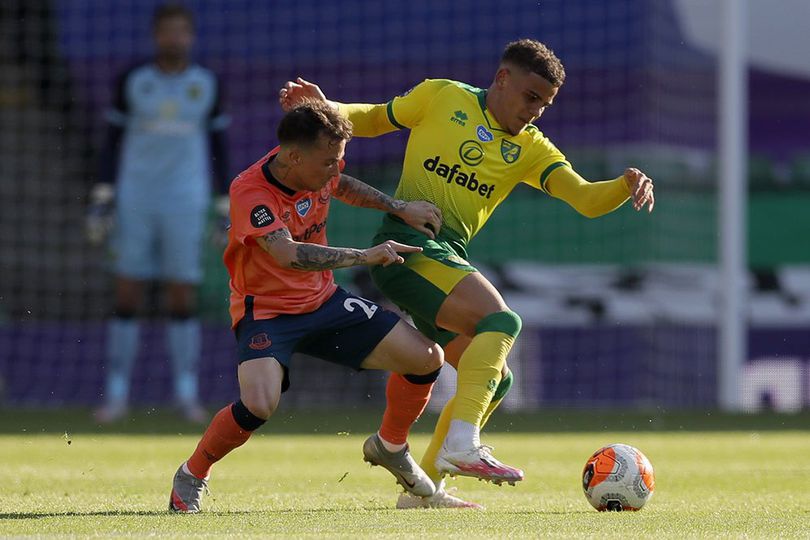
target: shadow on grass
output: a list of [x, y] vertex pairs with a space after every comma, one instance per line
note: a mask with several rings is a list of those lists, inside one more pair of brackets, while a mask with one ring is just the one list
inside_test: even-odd
[[[0, 520], [26, 520], [73, 517], [79, 518], [94, 517], [136, 517], [188, 516], [184, 514], [173, 513], [166, 510], [149, 510], [131, 511], [109, 510], [111, 511], [39, 512], [22, 512], [0, 513]], [[217, 516], [225, 517], [243, 515], [272, 514], [332, 514], [361, 511], [374, 512], [390, 511], [395, 512], [394, 508], [380, 506], [371, 508], [324, 508], [302, 509], [275, 509], [239, 510], [228, 511], [206, 510], [197, 515], [204, 517]], [[523, 513], [521, 512], [508, 512], [504, 513]]]
[[[152, 516], [156, 517], [163, 516], [180, 515], [164, 510], [121, 511], [112, 510], [110, 511], [64, 512], [30, 512], [8, 513], [0, 513], [0, 520], [18, 520], [71, 517], [83, 518], [86, 517], [115, 517], [136, 516], [147, 517]], [[206, 512], [201, 515], [212, 516], [225, 516], [251, 514], [256, 512], [242, 510], [237, 511], [214, 511]]]

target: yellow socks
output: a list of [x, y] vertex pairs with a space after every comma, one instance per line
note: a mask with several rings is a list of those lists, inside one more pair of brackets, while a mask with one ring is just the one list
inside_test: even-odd
[[501, 403], [508, 392], [511, 388], [513, 383], [513, 376], [511, 371], [508, 371], [505, 377], [503, 377], [495, 393], [482, 418], [480, 425], [480, 429], [483, 429], [490, 417], [495, 410]]
[[436, 485], [442, 479], [435, 466], [435, 461], [441, 448], [449, 429], [455, 398], [454, 396], [445, 405], [437, 422], [430, 442], [421, 461], [420, 466]]
[[458, 368], [458, 378], [455, 402], [451, 419], [464, 421], [479, 426], [501, 380], [501, 371], [506, 361], [507, 356], [521, 327], [520, 317], [510, 311], [492, 313], [480, 321], [476, 328], [476, 334], [460, 358]]

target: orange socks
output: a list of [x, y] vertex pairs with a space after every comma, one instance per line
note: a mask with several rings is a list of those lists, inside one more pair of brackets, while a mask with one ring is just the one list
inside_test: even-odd
[[197, 478], [205, 478], [209, 476], [212, 465], [234, 449], [245, 443], [251, 435], [252, 431], [245, 430], [236, 422], [232, 408], [238, 404], [230, 404], [219, 411], [214, 417], [187, 463], [188, 470]]
[[427, 375], [403, 375], [391, 373], [387, 385], [386, 392], [387, 404], [379, 434], [385, 441], [394, 444], [405, 444], [411, 426], [419, 417], [424, 410], [429, 400], [433, 384], [438, 377], [439, 369], [435, 372]]
[[[214, 417], [187, 463], [188, 472], [199, 478], [207, 478], [213, 465], [231, 451], [245, 443], [255, 429], [264, 424], [265, 420], [253, 415], [240, 400], [221, 409]], [[379, 435], [389, 443], [402, 444], [406, 442], [410, 427], [422, 413], [428, 402], [433, 384], [437, 380], [440, 369], [427, 375], [406, 375], [390, 374], [386, 391], [387, 405]]]

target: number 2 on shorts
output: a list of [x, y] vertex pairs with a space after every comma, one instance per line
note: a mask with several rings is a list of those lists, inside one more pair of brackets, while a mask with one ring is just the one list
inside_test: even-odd
[[355, 312], [355, 306], [363, 310], [370, 320], [378, 308], [378, 305], [369, 305], [357, 298], [347, 298], [344, 302], [344, 307], [347, 311], [351, 312]]

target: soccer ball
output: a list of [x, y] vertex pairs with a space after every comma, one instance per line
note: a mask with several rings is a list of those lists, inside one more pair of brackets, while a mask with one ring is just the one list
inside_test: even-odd
[[642, 452], [631, 446], [623, 444], [611, 444], [596, 451], [587, 461], [582, 474], [582, 484], [585, 496], [590, 504], [599, 511], [633, 511], [640, 510], [653, 494], [655, 481], [653, 468], [650, 462]]

